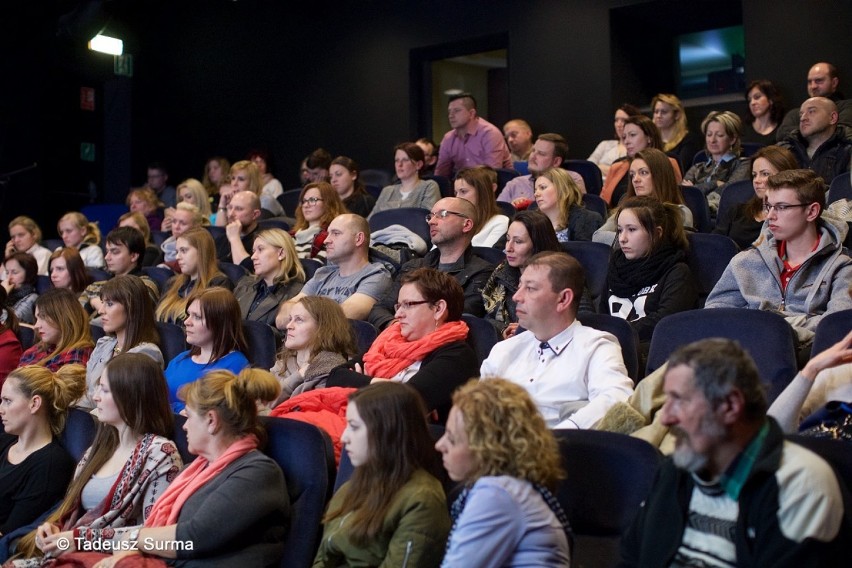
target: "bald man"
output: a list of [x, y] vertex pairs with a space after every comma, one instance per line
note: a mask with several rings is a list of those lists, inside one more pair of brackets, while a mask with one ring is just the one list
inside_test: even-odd
[[830, 99], [820, 96], [807, 99], [801, 106], [799, 112], [799, 128], [777, 145], [791, 149], [801, 167], [813, 170], [829, 185], [836, 176], [849, 171], [852, 142], [845, 135], [843, 127], [838, 126], [839, 115], [836, 104]]
[[[846, 100], [843, 94], [839, 89], [840, 80], [837, 69], [833, 64], [826, 62], [817, 62], [809, 70], [807, 76], [807, 90], [809, 97], [824, 97], [834, 101], [838, 109], [838, 124], [845, 127], [844, 135], [848, 138], [852, 137], [852, 102]], [[792, 108], [785, 116], [781, 124], [776, 131], [776, 140], [780, 142], [786, 139], [799, 125], [799, 118], [800, 108]]]
[[511, 152], [510, 158], [513, 162], [522, 161], [527, 161], [533, 146], [533, 136], [531, 128], [527, 122], [521, 119], [514, 119], [507, 122], [503, 127], [504, 136]]

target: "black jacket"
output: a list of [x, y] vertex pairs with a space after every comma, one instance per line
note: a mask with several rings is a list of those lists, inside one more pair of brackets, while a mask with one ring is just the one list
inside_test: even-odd
[[827, 186], [836, 176], [849, 171], [850, 161], [852, 154], [852, 142], [847, 139], [845, 129], [839, 125], [833, 136], [817, 148], [812, 158], [807, 155], [808, 143], [797, 129], [777, 145], [787, 148], [793, 153], [800, 167], [811, 169], [822, 177]]

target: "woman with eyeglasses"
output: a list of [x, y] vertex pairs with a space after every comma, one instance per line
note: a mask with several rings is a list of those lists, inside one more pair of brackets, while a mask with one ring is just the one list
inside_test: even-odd
[[440, 189], [435, 181], [421, 179], [419, 174], [424, 165], [425, 156], [423, 151], [416, 143], [406, 142], [396, 146], [394, 157], [395, 171], [400, 183], [386, 186], [382, 191], [370, 214], [370, 217], [382, 211], [404, 207], [431, 209], [441, 197]]
[[325, 263], [326, 253], [324, 249], [324, 242], [328, 234], [328, 227], [332, 220], [340, 214], [348, 212], [333, 186], [327, 182], [313, 182], [306, 185], [302, 190], [299, 197], [299, 206], [296, 211], [296, 223], [290, 231], [294, 238], [298, 257], [314, 259]]
[[340, 368], [333, 371], [326, 386], [341, 386], [358, 387], [385, 380], [410, 384], [421, 394], [428, 409], [440, 424], [445, 423], [451, 404], [452, 392], [471, 377], [479, 375], [479, 365], [475, 353], [467, 343], [468, 327], [461, 319], [464, 303], [464, 293], [459, 283], [449, 274], [430, 268], [420, 268], [402, 275], [394, 321], [376, 339], [363, 358], [363, 364], [356, 362], [354, 371]]

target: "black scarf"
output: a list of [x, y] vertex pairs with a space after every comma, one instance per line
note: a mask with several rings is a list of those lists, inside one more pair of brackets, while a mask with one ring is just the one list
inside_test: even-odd
[[623, 298], [630, 298], [643, 288], [658, 282], [674, 265], [680, 262], [685, 262], [686, 256], [685, 252], [681, 249], [669, 244], [663, 244], [655, 251], [646, 257], [632, 260], [628, 260], [620, 249], [614, 250], [611, 255], [607, 277], [607, 281], [610, 293]]

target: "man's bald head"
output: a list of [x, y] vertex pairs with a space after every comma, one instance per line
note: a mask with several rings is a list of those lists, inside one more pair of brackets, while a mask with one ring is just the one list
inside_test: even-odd
[[816, 136], [821, 139], [827, 135], [833, 135], [838, 121], [838, 114], [837, 105], [831, 100], [824, 97], [813, 97], [806, 100], [800, 107], [800, 119], [799, 128], [800, 132], [804, 138], [810, 139]]

